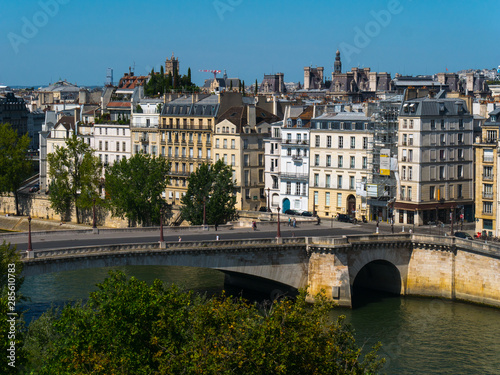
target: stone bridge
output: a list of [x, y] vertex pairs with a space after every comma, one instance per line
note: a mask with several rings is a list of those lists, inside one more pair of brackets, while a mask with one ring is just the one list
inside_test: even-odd
[[500, 307], [500, 247], [482, 242], [464, 240], [459, 238], [410, 234], [391, 235], [364, 235], [335, 237], [316, 237], [275, 239], [257, 239], [226, 241], [208, 241], [167, 243], [164, 248], [158, 243], [83, 247], [44, 251], [37, 251], [29, 257], [23, 252], [24, 272], [25, 276], [86, 268], [134, 265], [192, 266], [216, 269], [224, 272], [229, 283], [261, 287], [263, 280], [276, 283], [282, 288], [308, 288], [311, 295], [323, 291], [342, 306], [352, 306], [356, 296], [357, 286], [405, 295], [417, 295], [457, 299]]

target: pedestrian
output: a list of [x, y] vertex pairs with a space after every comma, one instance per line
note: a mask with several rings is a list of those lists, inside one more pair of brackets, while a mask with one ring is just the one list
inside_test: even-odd
[[178, 237], [178, 242], [181, 242], [182, 240], [181, 236]]
[[216, 241], [219, 241], [219, 235], [216, 235]]
[[293, 225], [292, 224], [291, 219], [289, 216], [288, 225], [289, 226]]
[[296, 228], [296, 218], [294, 218], [293, 221], [293, 228]]

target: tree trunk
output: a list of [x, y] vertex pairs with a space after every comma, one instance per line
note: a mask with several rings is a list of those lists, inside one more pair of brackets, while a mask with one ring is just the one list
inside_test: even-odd
[[78, 205], [77, 207], [75, 203], [76, 218], [77, 224], [80, 224], [80, 220], [79, 211]]
[[16, 216], [19, 216], [18, 199], [18, 194], [17, 189], [14, 193], [15, 199], [15, 206]]

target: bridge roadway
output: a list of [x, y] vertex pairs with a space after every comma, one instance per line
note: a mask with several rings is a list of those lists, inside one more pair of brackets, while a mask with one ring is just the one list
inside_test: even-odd
[[[112, 245], [138, 243], [151, 243], [159, 240], [159, 230], [133, 228], [126, 230], [100, 230], [99, 234], [93, 234], [88, 232], [79, 234], [78, 231], [56, 231], [40, 233], [34, 233], [32, 237], [32, 246], [34, 251], [86, 246]], [[276, 238], [276, 223], [259, 223], [256, 231], [243, 227], [234, 227], [234, 229], [227, 229], [220, 226], [216, 233], [212, 227], [210, 231], [196, 230], [189, 230], [166, 227], [164, 229], [164, 240], [168, 242], [173, 241], [178, 241], [179, 235], [185, 241], [215, 240], [217, 235], [223, 240], [237, 239]], [[293, 233], [297, 236], [314, 236], [318, 237], [325, 236], [352, 235], [367, 233], [372, 233], [376, 230], [374, 225], [366, 224], [360, 224], [356, 225], [338, 222], [330, 223], [323, 223], [318, 226], [313, 222], [300, 224], [294, 229], [283, 223], [281, 225], [281, 234], [283, 238], [293, 237]], [[14, 234], [0, 234], [0, 242], [4, 240], [16, 245], [18, 250], [27, 251], [27, 233], [16, 233]], [[385, 228], [386, 233], [389, 228]]]

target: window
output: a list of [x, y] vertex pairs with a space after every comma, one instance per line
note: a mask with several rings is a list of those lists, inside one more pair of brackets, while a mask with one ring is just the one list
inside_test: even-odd
[[403, 146], [407, 146], [407, 141], [408, 137], [407, 134], [403, 134], [402, 136], [403, 136], [402, 140], [402, 144]]
[[404, 180], [406, 180], [406, 166], [402, 166], [401, 178]]
[[186, 157], [186, 147], [182, 147], [182, 157]]
[[156, 150], [157, 146], [153, 145], [152, 147], [151, 145], [151, 151], [152, 155], [156, 155], [157, 153], [156, 154], [157, 148]]
[[248, 167], [250, 163], [249, 162], [249, 154], [244, 154], [244, 164], [243, 162], [244, 167]]
[[297, 134], [297, 142], [298, 144], [301, 143], [301, 134], [299, 134], [301, 133]]
[[405, 129], [407, 128], [407, 121], [405, 118], [402, 122], [402, 128]]
[[486, 166], [484, 167], [483, 168], [483, 179], [491, 180], [493, 177], [493, 167], [491, 166]]
[[445, 160], [445, 150], [439, 150], [439, 153], [440, 157], [439, 157], [441, 161]]
[[223, 148], [226, 149], [227, 149], [227, 139], [223, 139]]
[[235, 149], [235, 140], [233, 139], [231, 139], [231, 149]]
[[330, 206], [330, 192], [326, 192], [325, 195], [325, 206]]
[[246, 139], [244, 139], [243, 143], [243, 147], [244, 149], [248, 149], [248, 140]]
[[410, 149], [409, 152], [408, 158], [408, 162], [412, 162], [413, 158], [413, 150]]
[[248, 186], [250, 183], [249, 174], [249, 170], [245, 170], [244, 173], [244, 182], [245, 186]]
[[430, 128], [431, 130], [435, 130], [436, 128], [435, 124], [435, 120], [430, 120]]
[[116, 151], [119, 152], [120, 150], [120, 143], [118, 142], [116, 142]]
[[441, 119], [441, 129], [444, 130], [445, 128], [445, 120], [443, 119]]
[[465, 177], [463, 175], [463, 167], [462, 165], [458, 165], [457, 168], [457, 178], [461, 179], [461, 178]]
[[444, 179], [445, 177], [445, 168], [444, 166], [440, 166], [439, 169], [439, 177], [440, 179]]
[[338, 157], [338, 168], [343, 168], [343, 157], [344, 156], [340, 155]]
[[235, 154], [231, 155], [231, 165], [234, 166], [235, 166], [235, 155], [233, 155]]
[[401, 196], [401, 200], [405, 200], [405, 192], [406, 188], [405, 186], [401, 186], [400, 195]]
[[220, 144], [219, 145], [219, 140], [220, 139], [216, 138], [216, 143], [215, 147], [218, 148], [219, 148]]
[[430, 186], [429, 191], [429, 200], [435, 200], [435, 186]]
[[319, 201], [319, 195], [318, 191], [314, 191], [314, 205], [318, 205]]
[[493, 149], [485, 149], [483, 152], [483, 162], [493, 162]]
[[102, 150], [102, 142], [100, 139], [99, 144], [99, 150]]
[[354, 190], [355, 188], [355, 180], [354, 176], [349, 176], [349, 188], [350, 190]]
[[245, 189], [245, 197], [246, 199], [250, 199], [250, 189]]
[[287, 148], [287, 156], [291, 156], [292, 155], [292, 151], [291, 148]]
[[318, 187], [319, 185], [319, 174], [314, 174], [314, 187]]
[[161, 153], [162, 156], [165, 157], [165, 146], [162, 146]]
[[122, 151], [125, 152], [126, 152], [126, 142], [122, 142]]
[[291, 182], [287, 182], [286, 185], [286, 194], [291, 194]]
[[260, 169], [258, 173], [259, 173], [259, 183], [262, 183], [264, 180], [264, 170]]
[[413, 187], [409, 186], [407, 188], [407, 200], [410, 201], [412, 200], [412, 188]]
[[338, 175], [337, 183], [338, 181], [337, 187], [338, 189], [342, 189], [343, 176], [342, 175]]
[[463, 190], [462, 184], [458, 184], [460, 185], [457, 185], [457, 198], [462, 198]]
[[326, 158], [326, 166], [329, 167], [331, 166], [331, 155], [327, 155]]
[[459, 129], [463, 129], [464, 128], [464, 124], [463, 119], [459, 119]]
[[315, 137], [315, 147], [320, 147], [320, 137], [321, 136], [317, 135]]
[[413, 134], [409, 134], [408, 139], [408, 144], [409, 146], [413, 145]]
[[413, 124], [414, 120], [412, 119], [410, 119], [409, 122], [409, 129], [413, 129]]
[[217, 153], [216, 152], [215, 159], [217, 162], [220, 158], [219, 154]]
[[367, 149], [368, 147], [368, 137], [363, 137], [363, 149]]
[[339, 149], [343, 148], [343, 136], [339, 136], [338, 141], [338, 147]]
[[315, 154], [315, 164], [313, 165], [318, 166], [320, 165], [320, 158], [319, 154]]
[[440, 137], [440, 142], [441, 144], [445, 144], [446, 142], [446, 136], [445, 134], [441, 134]]
[[300, 195], [301, 191], [301, 184], [302, 183], [298, 182], [296, 184], [296, 190], [295, 195]]
[[263, 166], [263, 156], [264, 156], [263, 154], [259, 154], [258, 157], [258, 164], [259, 166]]
[[355, 168], [355, 156], [350, 156], [350, 168], [353, 169]]
[[355, 137], [351, 136], [350, 139], [350, 147], [351, 149], [355, 149], [356, 144], [355, 139]]
[[198, 158], [202, 158], [202, 149], [200, 148], [198, 148]]
[[331, 175], [329, 174], [327, 174], [326, 177], [325, 187], [328, 188], [330, 188], [331, 180]]
[[493, 205], [492, 202], [483, 202], [483, 213], [487, 214], [491, 214], [492, 212]]
[[464, 142], [464, 134], [462, 133], [458, 133], [457, 138], [458, 136], [458, 144], [463, 144]]
[[362, 160], [362, 167], [363, 169], [367, 169], [367, 157], [363, 157]]
[[337, 193], [337, 207], [339, 207], [339, 209], [342, 205], [342, 193]]
[[189, 157], [192, 158], [194, 157], [194, 150], [191, 146], [191, 148], [189, 148]]
[[332, 138], [331, 136], [327, 136], [327, 147], [332, 147]]

